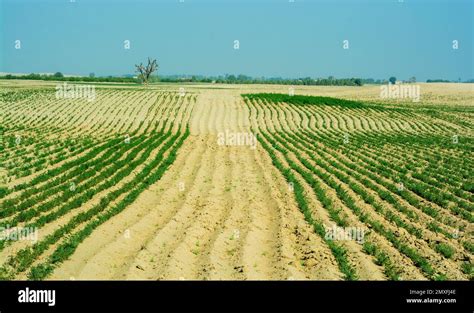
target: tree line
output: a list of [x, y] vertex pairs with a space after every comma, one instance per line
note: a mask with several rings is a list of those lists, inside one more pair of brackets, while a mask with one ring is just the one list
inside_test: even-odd
[[[150, 83], [164, 82], [169, 83], [206, 83], [229, 84], [272, 84], [295, 85], [309, 85], [340, 86], [361, 86], [367, 84], [380, 84], [395, 83], [396, 78], [391, 76], [389, 80], [368, 78], [364, 79], [360, 78], [335, 78], [332, 76], [325, 78], [316, 78], [306, 77], [302, 78], [262, 77], [253, 77], [245, 75], [227, 75], [211, 76], [194, 75], [190, 76], [184, 75], [171, 75], [165, 76], [151, 75], [145, 80]], [[94, 72], [86, 76], [64, 76], [62, 73], [58, 72], [54, 74], [39, 74], [33, 73], [26, 75], [15, 75], [9, 74], [0, 76], [0, 79], [40, 80], [51, 81], [91, 82], [137, 83], [136, 84], [144, 83], [143, 75], [147, 74], [116, 76], [95, 76]], [[425, 81], [429, 83], [438, 82], [460, 82], [460, 80], [454, 81], [439, 79], [429, 79]], [[416, 78], [414, 77], [405, 82], [416, 83]], [[474, 83], [472, 79], [463, 82], [468, 83]]]

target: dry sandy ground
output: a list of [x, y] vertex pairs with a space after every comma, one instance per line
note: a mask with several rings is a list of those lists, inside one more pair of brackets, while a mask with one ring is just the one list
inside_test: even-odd
[[[191, 134], [179, 151], [177, 159], [160, 180], [140, 195], [138, 199], [123, 211], [100, 226], [81, 243], [70, 259], [59, 265], [49, 279], [185, 279], [306, 279], [325, 280], [344, 279], [329, 248], [305, 221], [295, 202], [293, 192], [260, 145], [253, 149], [249, 146], [227, 146], [218, 144], [218, 136], [226, 132], [250, 134], [250, 112], [239, 94], [257, 92], [288, 92], [289, 86], [259, 85], [212, 85], [190, 84], [185, 86], [186, 91], [198, 96], [189, 120]], [[473, 105], [473, 84], [421, 84], [421, 105]], [[380, 86], [348, 87], [295, 86], [295, 94], [311, 94], [369, 101], [380, 101]], [[371, 257], [361, 252], [361, 245], [349, 242], [344, 245], [351, 253], [351, 261], [362, 279], [386, 279], [380, 266], [375, 265]], [[148, 87], [149, 91], [177, 91], [180, 86], [161, 84]], [[152, 98], [143, 98], [144, 107], [133, 115], [142, 117], [153, 103]], [[54, 85], [54, 83], [29, 82], [28, 87]], [[323, 218], [326, 214], [320, 204], [313, 203]], [[395, 100], [385, 100], [396, 104], [419, 105]], [[415, 273], [407, 279], [423, 279], [421, 274]], [[96, 119], [94, 124], [103, 124], [105, 120]], [[121, 114], [130, 115], [125, 109]]]
[[[62, 264], [52, 275], [52, 279], [309, 279], [343, 279], [342, 275], [327, 245], [312, 230], [297, 207], [292, 193], [284, 180], [274, 167], [266, 153], [258, 144], [256, 150], [246, 146], [223, 146], [218, 144], [217, 136], [225, 132], [250, 132], [249, 110], [241, 100], [240, 94], [250, 92], [285, 92], [288, 86], [218, 86], [214, 89], [206, 89], [196, 85], [185, 88], [199, 95], [190, 120], [191, 135], [178, 154], [178, 158], [165, 176], [122, 213], [104, 224], [81, 244], [71, 259]], [[473, 101], [471, 85], [438, 84], [425, 84], [423, 105], [440, 104], [446, 96], [451, 104], [467, 104]], [[295, 87], [295, 93], [334, 96], [351, 99], [379, 100], [380, 86], [366, 86], [362, 88], [338, 87]], [[351, 252], [351, 260], [361, 279], [386, 279], [382, 268], [374, 264], [368, 255], [361, 253], [361, 245], [349, 242], [344, 244]], [[423, 279], [414, 267], [410, 279]]]
[[[182, 84], [170, 83], [151, 84], [147, 89], [156, 89], [169, 91], [172, 90], [178, 91], [180, 87], [190, 91], [196, 91], [214, 89], [224, 89], [238, 91], [242, 93], [259, 92], [289, 93], [289, 88], [294, 88], [295, 94], [328, 96], [348, 99], [380, 102], [398, 104], [413, 104], [412, 100], [406, 99], [381, 99], [381, 85], [365, 85], [360, 87], [342, 86], [299, 86], [258, 84], [244, 85], [182, 83]], [[430, 83], [416, 82], [420, 89], [420, 102], [414, 104], [432, 105], [444, 105], [467, 106], [474, 105], [474, 84], [462, 83]], [[0, 80], [0, 86], [11, 87], [42, 87], [47, 86], [52, 87], [56, 86], [58, 82], [33, 81], [23, 80]], [[125, 89], [129, 88], [134, 89], [144, 87], [117, 84], [111, 83], [105, 84], [95, 84], [96, 88], [121, 88]]]
[[321, 279], [341, 279], [342, 276], [330, 251], [305, 221], [295, 203], [289, 187], [273, 166], [265, 151], [258, 145], [256, 150], [248, 146], [227, 146], [218, 144], [218, 134], [224, 132], [250, 132], [248, 114], [237, 89], [218, 89], [214, 90], [201, 90], [190, 121], [191, 136], [180, 150], [176, 161], [161, 180], [146, 191], [127, 209], [101, 226], [81, 244], [70, 260], [63, 263], [50, 278], [55, 279]]

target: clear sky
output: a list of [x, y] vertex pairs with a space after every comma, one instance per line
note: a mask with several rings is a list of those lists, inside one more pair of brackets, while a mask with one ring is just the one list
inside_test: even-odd
[[[120, 0], [0, 0], [0, 38], [2, 45], [0, 60], [0, 72], [16, 72], [21, 73], [61, 71], [66, 74], [122, 75], [134, 73], [134, 64], [145, 60], [148, 55], [159, 60], [159, 74], [199, 74], [203, 75], [242, 74], [253, 76], [282, 77], [340, 77], [387, 78], [392, 75], [404, 80], [414, 75], [419, 80], [434, 78], [467, 80], [473, 78], [473, 64], [474, 0], [219, 0]], [[130, 40], [130, 49], [124, 49], [124, 40]], [[21, 40], [21, 49], [15, 49], [16, 40]], [[239, 40], [240, 49], [234, 49], [234, 40]], [[343, 49], [343, 40], [348, 40], [349, 48]], [[458, 40], [458, 49], [453, 49], [453, 40]]]

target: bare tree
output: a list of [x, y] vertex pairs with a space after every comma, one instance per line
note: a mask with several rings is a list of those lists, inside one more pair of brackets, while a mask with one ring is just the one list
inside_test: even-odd
[[135, 65], [136, 69], [136, 72], [138, 72], [140, 77], [145, 84], [148, 84], [149, 79], [152, 73], [156, 71], [158, 67], [158, 65], [156, 59], [152, 60], [148, 56], [148, 63], [145, 67], [141, 62], [140, 65]]

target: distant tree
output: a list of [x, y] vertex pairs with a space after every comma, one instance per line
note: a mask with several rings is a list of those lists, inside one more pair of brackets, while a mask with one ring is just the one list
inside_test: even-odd
[[95, 77], [95, 73], [93, 72], [92, 71], [89, 75], [90, 78], [94, 78]]
[[389, 78], [389, 82], [392, 84], [395, 84], [397, 79], [395, 79], [397, 78], [393, 76]]
[[358, 86], [362, 86], [363, 84], [361, 79], [357, 78], [354, 80], [355, 85]]
[[62, 78], [65, 76], [60, 72], [56, 72], [53, 76], [53, 77], [58, 78]]
[[136, 71], [139, 75], [138, 76], [141, 81], [146, 84], [148, 84], [149, 79], [152, 73], [156, 71], [158, 67], [158, 65], [156, 59], [152, 60], [150, 59], [152, 58], [148, 58], [148, 63], [145, 67], [141, 62], [140, 65], [135, 65], [136, 69]]
[[414, 76], [410, 78], [409, 81], [411, 83], [416, 83], [416, 76], [415, 78]]

